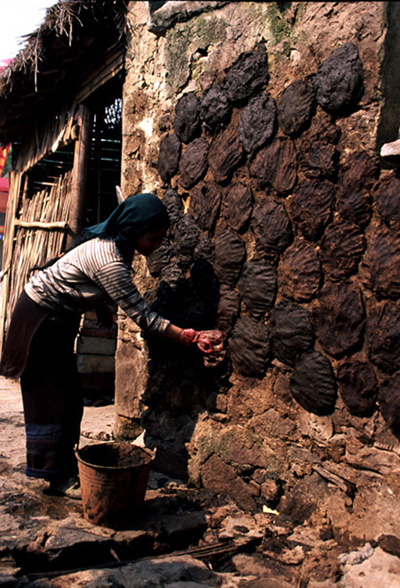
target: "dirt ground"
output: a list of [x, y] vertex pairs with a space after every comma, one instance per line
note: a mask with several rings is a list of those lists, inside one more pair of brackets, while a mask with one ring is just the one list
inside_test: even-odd
[[[73, 587], [188, 588], [207, 586], [258, 588], [375, 588], [378, 582], [386, 588], [400, 588], [400, 541], [388, 536], [380, 545], [368, 543], [354, 550], [345, 550], [335, 540], [327, 527], [314, 527], [308, 523], [297, 525], [277, 512], [245, 513], [233, 504], [213, 500], [180, 481], [151, 472], [145, 502], [135, 524], [121, 531], [91, 524], [84, 519], [81, 501], [47, 496], [42, 493], [46, 482], [25, 477], [25, 458], [22, 404], [18, 385], [0, 377], [1, 426], [0, 433], [0, 586], [22, 587], [27, 586], [69, 588]], [[113, 439], [114, 406], [86, 407], [82, 427], [81, 445]]]

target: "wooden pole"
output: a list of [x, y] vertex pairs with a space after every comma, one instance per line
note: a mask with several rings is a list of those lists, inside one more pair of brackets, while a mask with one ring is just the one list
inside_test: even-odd
[[71, 191], [71, 206], [68, 224], [70, 228], [70, 232], [67, 239], [67, 246], [74, 239], [81, 230], [83, 225], [86, 201], [88, 177], [90, 160], [91, 142], [93, 115], [89, 107], [85, 105], [79, 105], [78, 116], [79, 136], [75, 144], [73, 169]]
[[26, 228], [48, 230], [54, 230], [58, 229], [63, 230], [67, 228], [68, 224], [63, 221], [46, 222], [40, 221], [22, 221], [17, 219], [14, 223], [14, 226]]

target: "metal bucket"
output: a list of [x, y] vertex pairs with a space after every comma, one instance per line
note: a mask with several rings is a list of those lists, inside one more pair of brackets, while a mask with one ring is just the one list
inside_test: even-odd
[[82, 495], [83, 512], [84, 518], [92, 524], [115, 529], [128, 528], [137, 517], [143, 505], [152, 462], [155, 457], [155, 453], [145, 448], [126, 443], [101, 443], [86, 446], [76, 450]]

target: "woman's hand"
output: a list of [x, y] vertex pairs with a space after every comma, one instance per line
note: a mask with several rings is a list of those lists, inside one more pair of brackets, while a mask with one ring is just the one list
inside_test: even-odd
[[203, 362], [206, 367], [212, 367], [217, 365], [222, 362], [226, 355], [225, 340], [225, 335], [222, 331], [216, 330], [209, 330], [205, 331], [196, 332], [195, 340], [198, 348], [203, 354]]
[[190, 328], [186, 329], [182, 329], [179, 335], [179, 342], [186, 346], [189, 346], [197, 341], [197, 339], [198, 333], [193, 329]]
[[105, 303], [98, 306], [95, 310], [98, 322], [101, 326], [107, 329], [111, 329], [114, 323], [114, 318], [113, 313], [109, 306]]
[[170, 339], [183, 345], [188, 346], [195, 342], [196, 337], [197, 333], [194, 329], [183, 329], [172, 324], [169, 324], [167, 328], [164, 333], [164, 337]]
[[206, 367], [212, 367], [222, 362], [226, 355], [225, 340], [225, 334], [218, 330], [196, 331], [190, 328], [182, 329], [174, 325], [170, 324], [165, 331], [164, 336], [186, 346], [190, 346], [195, 343], [203, 355], [203, 362]]

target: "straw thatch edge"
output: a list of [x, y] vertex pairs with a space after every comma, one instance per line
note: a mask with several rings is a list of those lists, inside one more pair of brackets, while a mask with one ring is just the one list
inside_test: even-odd
[[81, 66], [91, 49], [96, 46], [96, 54], [118, 43], [124, 43], [128, 0], [59, 0], [56, 4], [48, 9], [45, 20], [37, 30], [26, 36], [26, 44], [14, 59], [0, 72], [0, 143], [5, 144], [12, 141], [19, 141], [30, 121], [35, 119], [38, 104], [59, 102], [66, 94], [71, 86], [71, 80], [75, 81], [81, 74]]

